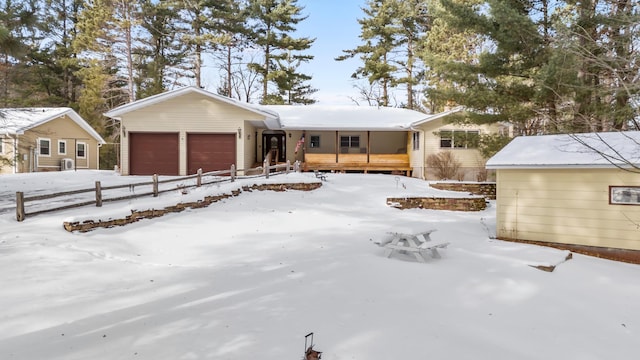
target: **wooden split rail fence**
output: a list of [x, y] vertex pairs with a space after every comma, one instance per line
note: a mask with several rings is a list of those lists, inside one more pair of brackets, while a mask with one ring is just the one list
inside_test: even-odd
[[[95, 204], [96, 207], [101, 207], [104, 202], [112, 202], [148, 196], [158, 197], [160, 193], [199, 187], [210, 184], [226, 182], [233, 182], [238, 178], [249, 178], [264, 177], [268, 179], [270, 175], [300, 171], [300, 165], [297, 161], [292, 167], [288, 160], [286, 164], [270, 165], [265, 161], [262, 168], [236, 170], [233, 164], [230, 169], [204, 173], [199, 169], [196, 175], [160, 180], [158, 175], [153, 175], [151, 181], [138, 183], [110, 186], [102, 186], [101, 181], [96, 181], [93, 188], [82, 189], [34, 196], [25, 196], [24, 192], [16, 192], [16, 221], [21, 222], [28, 216], [74, 208]], [[129, 190], [129, 194], [140, 188], [149, 190], [127, 195], [115, 196], [107, 198], [103, 196], [105, 191]], [[48, 200], [44, 207], [27, 212], [27, 203], [35, 203]], [[195, 184], [187, 185], [181, 184], [171, 187], [160, 186], [185, 181], [191, 181]], [[257, 175], [236, 176], [238, 172], [249, 173], [257, 173]], [[82, 198], [82, 194], [86, 194], [84, 201], [72, 202]], [[66, 203], [56, 207], [55, 203]], [[59, 201], [50, 201], [55, 198]]]

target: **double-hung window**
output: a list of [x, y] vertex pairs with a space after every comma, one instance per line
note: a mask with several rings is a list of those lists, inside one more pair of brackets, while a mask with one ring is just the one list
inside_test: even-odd
[[39, 139], [38, 140], [38, 154], [41, 156], [51, 156], [51, 140], [49, 139], [41, 138]]
[[86, 145], [87, 144], [80, 142], [76, 144], [76, 156], [79, 158], [86, 158]]
[[61, 155], [66, 155], [67, 151], [67, 142], [64, 140], [59, 140], [58, 143], [58, 154]]

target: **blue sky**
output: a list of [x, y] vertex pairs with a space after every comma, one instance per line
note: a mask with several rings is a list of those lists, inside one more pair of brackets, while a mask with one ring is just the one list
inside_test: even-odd
[[335, 57], [342, 55], [342, 50], [351, 49], [359, 45], [360, 26], [356, 20], [363, 17], [363, 13], [361, 9], [365, 4], [365, 0], [298, 0], [298, 5], [304, 7], [303, 14], [308, 15], [306, 20], [298, 24], [298, 35], [317, 39], [308, 53], [316, 57], [312, 61], [302, 67], [303, 72], [312, 76], [311, 85], [319, 91], [313, 96], [322, 104], [353, 104], [349, 97], [357, 97], [357, 92], [353, 87], [353, 80], [349, 77], [361, 64], [357, 58], [341, 62], [334, 61]]

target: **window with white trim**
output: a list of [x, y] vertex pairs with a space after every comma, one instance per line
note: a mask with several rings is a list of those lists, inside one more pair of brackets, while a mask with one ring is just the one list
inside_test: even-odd
[[80, 142], [79, 141], [76, 145], [76, 154], [77, 158], [86, 158], [86, 143]]
[[412, 146], [413, 150], [419, 150], [420, 148], [420, 133], [416, 131], [412, 133]]
[[66, 155], [67, 151], [67, 144], [66, 140], [58, 140], [58, 154], [61, 155]]
[[39, 139], [38, 140], [38, 154], [41, 156], [51, 156], [51, 139], [41, 138]]

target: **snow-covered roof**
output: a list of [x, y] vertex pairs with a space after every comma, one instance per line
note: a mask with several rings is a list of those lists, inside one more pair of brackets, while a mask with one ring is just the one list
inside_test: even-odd
[[365, 130], [378, 131], [409, 131], [412, 126], [424, 123], [461, 110], [461, 108], [457, 108], [448, 112], [431, 115], [408, 109], [401, 108], [337, 105], [314, 105], [302, 106], [280, 105], [265, 105], [263, 107], [279, 115], [283, 129], [294, 130], [348, 130], [361, 131]]
[[105, 113], [105, 116], [119, 120], [123, 114], [150, 106], [180, 96], [191, 93], [197, 93], [209, 98], [225, 103], [230, 104], [249, 111], [265, 117], [265, 122], [269, 128], [280, 128], [277, 114], [269, 111], [263, 107], [243, 102], [224, 96], [216, 94], [194, 86], [186, 86], [178, 89], [155, 95], [117, 107]]
[[632, 165], [640, 166], [640, 131], [630, 131], [628, 132], [613, 132], [599, 133], [550, 135], [536, 136], [522, 136], [514, 138], [508, 145], [486, 162], [486, 169], [525, 168], [567, 168], [626, 167]]
[[101, 144], [105, 143], [104, 139], [83, 119], [72, 109], [67, 107], [49, 107], [45, 108], [10, 108], [0, 109], [0, 134], [15, 135], [23, 134], [26, 131], [45, 123], [64, 116], [67, 116], [83, 129], [86, 131]]

